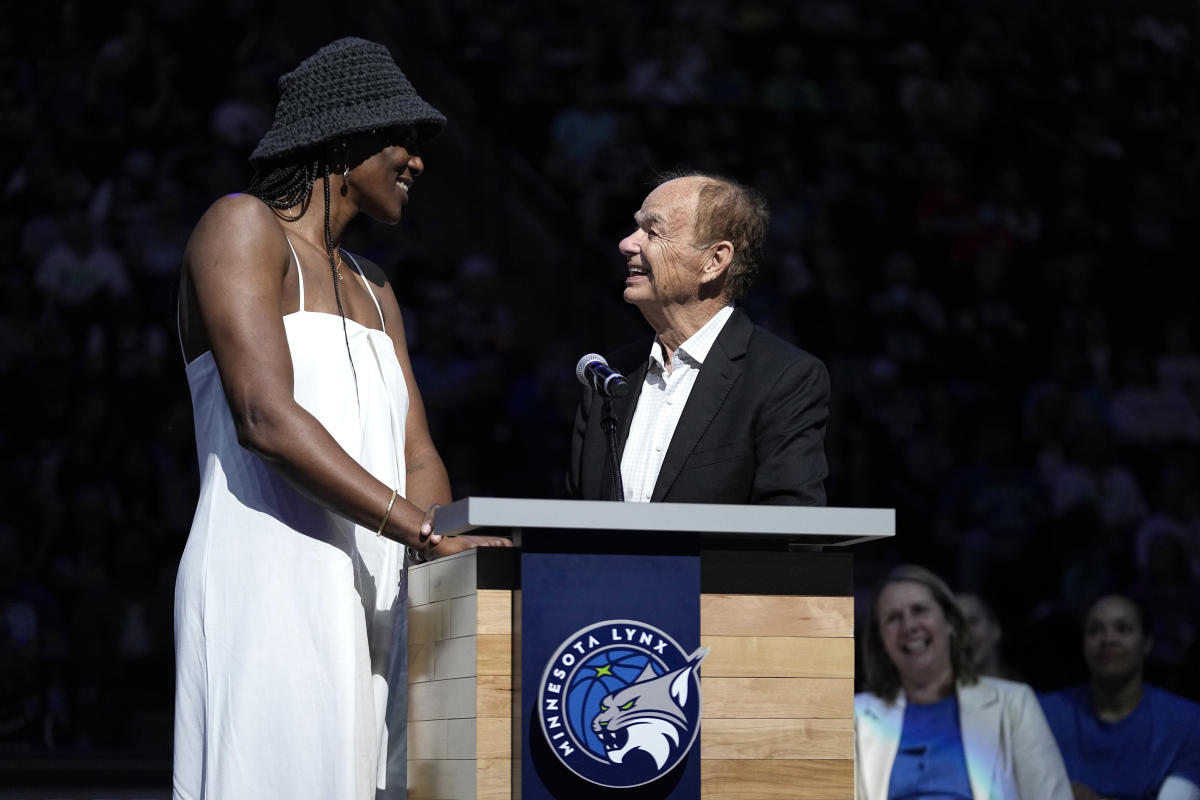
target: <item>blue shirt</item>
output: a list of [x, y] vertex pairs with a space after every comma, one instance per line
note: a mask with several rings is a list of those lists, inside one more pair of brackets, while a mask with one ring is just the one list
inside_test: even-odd
[[952, 693], [946, 698], [933, 704], [923, 705], [909, 703], [905, 708], [901, 739], [888, 784], [888, 800], [903, 800], [910, 798], [953, 800], [968, 800], [972, 797], [962, 741], [957, 693]]
[[1176, 775], [1200, 786], [1200, 705], [1155, 687], [1145, 685], [1141, 702], [1127, 717], [1112, 723], [1101, 721], [1094, 713], [1089, 689], [1086, 685], [1038, 696], [1048, 723], [1057, 741], [1071, 780], [1085, 784], [1103, 797], [1124, 800], [1154, 798], [1167, 777]]

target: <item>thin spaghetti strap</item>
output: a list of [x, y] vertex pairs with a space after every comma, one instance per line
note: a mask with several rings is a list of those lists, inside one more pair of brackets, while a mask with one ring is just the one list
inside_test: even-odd
[[177, 296], [176, 299], [176, 311], [175, 316], [177, 337], [183, 362], [186, 366], [188, 362], [187, 354], [184, 346], [181, 327], [181, 320], [180, 307], [182, 298]]
[[371, 296], [379, 313], [382, 329], [386, 334], [386, 326], [381, 308], [375, 293], [371, 287], [355, 257], [348, 251], [342, 250], [341, 252], [351, 261], [364, 285]]
[[[181, 278], [178, 293], [175, 297], [175, 318], [177, 338], [179, 345], [182, 358], [185, 368], [197, 359], [189, 359], [184, 343], [182, 332], [182, 315], [181, 308], [185, 301], [183, 296], [185, 282], [187, 285], [189, 294], [195, 290], [191, 288], [190, 276], [186, 282]], [[181, 267], [181, 270], [186, 270], [186, 267]]]
[[304, 295], [304, 290], [303, 273], [300, 267], [299, 261], [289, 237], [285, 233], [285, 238], [287, 239], [292, 255], [296, 267], [299, 284], [299, 312], [305, 312]]

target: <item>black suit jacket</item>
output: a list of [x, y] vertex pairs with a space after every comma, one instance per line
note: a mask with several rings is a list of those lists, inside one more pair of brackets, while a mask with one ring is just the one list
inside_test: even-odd
[[[736, 307], [704, 361], [667, 451], [651, 499], [655, 501], [746, 504], [825, 505], [824, 480], [828, 473], [823, 441], [830, 394], [829, 374], [821, 360], [753, 324], [742, 309]], [[611, 479], [606, 470], [607, 441], [601, 425], [602, 398], [590, 388], [586, 390], [577, 413], [565, 494], [580, 499], [614, 499]], [[652, 338], [620, 349], [609, 358], [610, 366], [627, 376], [632, 388], [628, 397], [614, 399], [619, 463], [648, 366]]]

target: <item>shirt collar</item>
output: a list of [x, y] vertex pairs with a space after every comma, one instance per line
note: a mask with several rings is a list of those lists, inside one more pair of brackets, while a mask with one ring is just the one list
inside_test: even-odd
[[[701, 367], [716, 339], [732, 314], [735, 307], [731, 304], [723, 307], [698, 330], [678, 347], [676, 351], [680, 359]], [[657, 336], [652, 343], [649, 358], [650, 367], [665, 368], [662, 348]]]

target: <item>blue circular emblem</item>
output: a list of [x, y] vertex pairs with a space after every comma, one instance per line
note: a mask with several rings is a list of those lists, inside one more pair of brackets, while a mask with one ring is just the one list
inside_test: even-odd
[[606, 620], [581, 629], [563, 641], [547, 664], [539, 686], [538, 715], [545, 739], [559, 760], [574, 774], [592, 783], [613, 788], [626, 788], [646, 784], [668, 773], [691, 749], [698, 733], [700, 701], [699, 663], [708, 652], [706, 647], [687, 655], [670, 636], [656, 627], [634, 620]]

